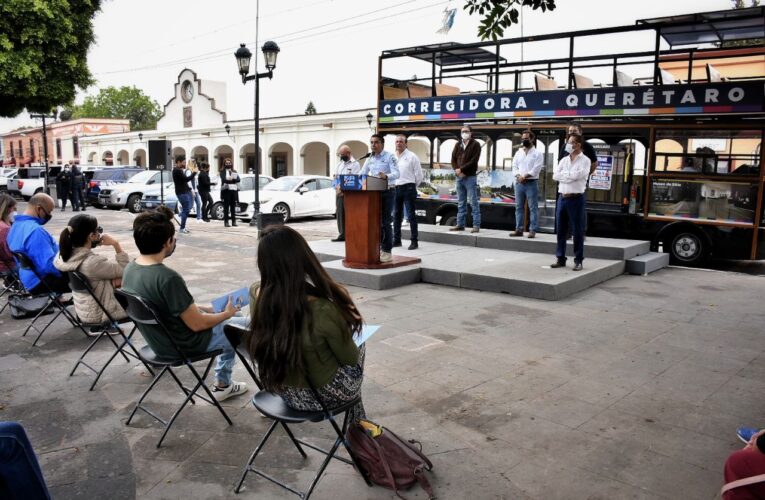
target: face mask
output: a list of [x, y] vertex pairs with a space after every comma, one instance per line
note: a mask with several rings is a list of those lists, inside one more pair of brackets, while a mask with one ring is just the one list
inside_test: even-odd
[[52, 214], [50, 213], [45, 212], [43, 208], [43, 212], [46, 214], [41, 218], [43, 220], [42, 225], [44, 225], [52, 219]]
[[471, 134], [468, 132], [463, 132], [461, 135], [462, 139], [465, 141], [469, 140], [471, 138]]
[[350, 157], [349, 155], [341, 155], [340, 158], [343, 162], [345, 162], [349, 161]]
[[571, 143], [567, 143], [565, 146], [565, 151], [570, 154], [574, 151], [573, 145]]
[[229, 164], [225, 165], [225, 168], [230, 170], [231, 169], [234, 167], [231, 165], [227, 165]]
[[531, 147], [531, 141], [527, 139], [524, 139], [522, 142], [523, 147], [527, 148]]

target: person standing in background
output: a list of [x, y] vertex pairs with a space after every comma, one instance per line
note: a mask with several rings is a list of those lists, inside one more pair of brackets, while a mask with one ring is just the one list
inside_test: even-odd
[[584, 254], [584, 230], [582, 213], [585, 207], [584, 196], [591, 161], [582, 152], [583, 137], [575, 133], [569, 136], [566, 149], [569, 154], [561, 159], [554, 169], [553, 180], [558, 182], [559, 197], [556, 205], [557, 233], [556, 261], [550, 268], [566, 267], [566, 243], [569, 227], [573, 233], [575, 261], [574, 271], [581, 271]]
[[72, 187], [71, 180], [72, 182], [72, 177], [69, 165], [65, 164], [61, 171], [56, 178], [57, 182], [58, 197], [61, 203], [61, 212], [65, 211], [67, 202], [70, 196], [70, 192]]
[[336, 215], [338, 230], [338, 237], [331, 240], [334, 242], [340, 242], [345, 241], [345, 222], [344, 199], [339, 180], [341, 175], [358, 175], [361, 169], [359, 162], [354, 159], [349, 146], [344, 145], [339, 148], [340, 163], [336, 166], [336, 170], [333, 183], [336, 191]]
[[538, 229], [538, 180], [543, 164], [543, 155], [535, 148], [536, 140], [535, 134], [530, 130], [524, 130], [522, 134], [522, 146], [513, 157], [512, 167], [515, 178], [515, 193], [516, 209], [515, 213], [516, 223], [515, 231], [510, 233], [510, 236], [522, 236], [525, 223], [525, 210], [527, 202], [529, 209], [529, 229], [528, 238], [534, 238]]
[[71, 166], [71, 183], [70, 194], [72, 207], [73, 211], [79, 211], [80, 209], [84, 210], [84, 203], [81, 202], [81, 189], [83, 182], [83, 176], [81, 171], [76, 164]]
[[178, 156], [175, 160], [175, 168], [173, 169], [172, 176], [176, 195], [181, 206], [181, 222], [179, 230], [180, 234], [188, 234], [189, 232], [185, 225], [193, 203], [193, 198], [191, 190], [189, 186], [189, 178], [191, 174], [186, 168], [186, 163], [185, 156]]
[[409, 250], [414, 250], [418, 248], [418, 228], [415, 210], [415, 202], [417, 198], [417, 188], [423, 179], [421, 163], [418, 157], [407, 148], [407, 137], [400, 133], [395, 140], [396, 155], [399, 172], [399, 177], [396, 182], [394, 213], [394, 247], [401, 246], [401, 229], [405, 207], [410, 225], [411, 236]]
[[221, 198], [223, 203], [224, 215], [224, 226], [229, 228], [229, 216], [231, 220], [231, 226], [237, 227], [236, 216], [236, 205], [238, 201], [238, 187], [240, 182], [240, 178], [237, 172], [233, 169], [233, 165], [231, 159], [225, 158], [223, 168], [220, 173], [221, 191]]
[[202, 206], [202, 200], [198, 190], [198, 179], [199, 169], [196, 160], [192, 158], [189, 161], [188, 168], [190, 172], [189, 183], [194, 201], [197, 224], [203, 222]]
[[205, 223], [210, 221], [210, 213], [213, 202], [211, 194], [211, 188], [212, 184], [209, 175], [209, 164], [204, 161], [201, 165], [201, 170], [198, 176], [197, 180], [199, 196], [202, 198], [202, 206], [201, 211], [202, 215], [202, 219]]
[[472, 128], [465, 124], [461, 129], [461, 140], [456, 144], [452, 153], [451, 163], [456, 175], [456, 187], [458, 198], [458, 204], [457, 225], [449, 231], [463, 231], [465, 227], [467, 214], [467, 204], [469, 200], [471, 206], [473, 227], [471, 233], [478, 233], [480, 229], [481, 217], [478, 195], [477, 176], [478, 162], [481, 151], [481, 146], [472, 136]]

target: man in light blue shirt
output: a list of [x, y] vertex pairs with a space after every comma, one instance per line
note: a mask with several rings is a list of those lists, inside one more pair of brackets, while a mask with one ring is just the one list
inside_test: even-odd
[[370, 139], [371, 155], [366, 161], [360, 173], [365, 175], [387, 179], [389, 190], [382, 192], [381, 245], [380, 262], [385, 263], [392, 261], [393, 230], [392, 223], [392, 215], [395, 197], [395, 181], [400, 177], [396, 159], [394, 155], [384, 150], [384, 137], [379, 134], [373, 134]]

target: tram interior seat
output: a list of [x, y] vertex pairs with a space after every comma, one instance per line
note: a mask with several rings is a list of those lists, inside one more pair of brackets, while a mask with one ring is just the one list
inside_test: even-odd
[[623, 87], [634, 86], [635, 82], [634, 78], [630, 75], [622, 71], [616, 70], [616, 83], [618, 87]]
[[594, 81], [590, 78], [576, 73], [574, 73], [574, 83], [576, 89], [584, 89], [591, 88], [595, 87]]
[[662, 85], [672, 85], [678, 83], [674, 76], [668, 71], [665, 70], [660, 68], [659, 70], [660, 74], [660, 81]]
[[441, 83], [436, 83], [435, 87], [437, 96], [444, 96], [459, 95], [461, 90], [457, 87]]
[[387, 86], [383, 86], [383, 100], [396, 99], [405, 99], [409, 97], [409, 94], [407, 90], [396, 87]]
[[535, 91], [550, 90], [558, 90], [558, 85], [554, 78], [545, 75], [539, 74], [535, 74]]
[[432, 96], [432, 88], [428, 86], [421, 85], [412, 83], [407, 84], [408, 98], [423, 98]]
[[718, 82], [722, 82], [727, 81], [727, 78], [723, 77], [721, 73], [715, 68], [711, 64], [707, 63], [706, 66], [706, 70], [708, 82], [713, 83]]

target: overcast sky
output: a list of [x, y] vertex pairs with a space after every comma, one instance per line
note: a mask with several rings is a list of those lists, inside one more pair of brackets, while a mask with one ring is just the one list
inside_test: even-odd
[[[261, 117], [302, 113], [310, 99], [319, 113], [375, 106], [377, 59], [382, 50], [432, 43], [477, 41], [478, 18], [468, 16], [461, 1], [421, 0], [378, 0], [374, 2], [350, 0], [260, 0], [260, 45], [272, 38], [281, 48], [273, 80], [261, 80]], [[105, 0], [95, 20], [96, 43], [91, 48], [87, 62], [98, 83], [79, 96], [78, 101], [106, 86], [135, 85], [163, 105], [172, 97], [173, 84], [184, 67], [192, 68], [201, 79], [227, 82], [228, 101], [227, 110], [230, 120], [251, 118], [253, 114], [253, 84], [241, 85], [233, 54], [241, 41], [254, 51], [256, 2], [252, 0], [219, 0], [215, 2], [192, 0]], [[524, 11], [523, 34], [528, 35], [632, 24], [638, 19], [730, 8], [731, 1], [725, 0], [557, 0], [558, 9], [547, 13]], [[454, 27], [448, 35], [437, 34], [444, 8], [458, 7]], [[0, 133], [33, 122], [26, 113], [13, 119], [0, 119]], [[633, 41], [626, 37], [615, 44], [609, 44], [608, 51], [631, 50]], [[584, 51], [596, 53], [605, 48], [595, 41]], [[515, 25], [505, 35], [520, 36], [521, 28]]]

